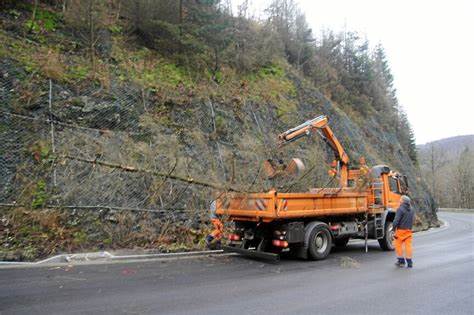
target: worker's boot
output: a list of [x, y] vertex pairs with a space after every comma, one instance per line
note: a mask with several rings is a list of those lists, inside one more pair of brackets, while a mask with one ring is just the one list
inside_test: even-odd
[[206, 246], [209, 248], [211, 247], [211, 244], [214, 239], [215, 238], [211, 235], [207, 235], [205, 239]]
[[404, 267], [405, 265], [405, 260], [404, 258], [400, 258], [400, 256], [395, 264], [398, 267]]
[[215, 248], [216, 250], [220, 250], [222, 247], [222, 245], [221, 240], [217, 240], [215, 244]]
[[407, 259], [409, 258], [406, 259], [407, 263], [407, 268], [413, 268], [413, 263], [412, 259]]

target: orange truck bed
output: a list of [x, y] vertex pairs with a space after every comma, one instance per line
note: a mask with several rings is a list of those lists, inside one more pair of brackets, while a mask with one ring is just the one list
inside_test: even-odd
[[305, 218], [323, 216], [331, 216], [364, 213], [367, 212], [374, 213], [383, 211], [383, 209], [370, 207], [370, 191], [359, 191], [354, 188], [326, 188], [322, 189], [313, 189], [309, 192], [301, 193], [279, 193], [272, 191], [266, 193], [244, 194], [228, 194], [218, 200], [216, 214], [227, 216], [234, 220], [249, 221], [258, 221], [269, 222], [282, 219]]

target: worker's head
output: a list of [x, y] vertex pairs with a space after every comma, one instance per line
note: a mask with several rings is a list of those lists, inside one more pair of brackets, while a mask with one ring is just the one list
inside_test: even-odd
[[408, 203], [408, 205], [411, 201], [411, 199], [406, 195], [402, 195], [401, 198], [401, 203]]

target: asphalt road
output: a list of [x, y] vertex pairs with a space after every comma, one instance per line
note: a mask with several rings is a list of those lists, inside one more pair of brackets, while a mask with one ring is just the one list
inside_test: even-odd
[[363, 244], [349, 244], [347, 249], [334, 252], [324, 261], [314, 262], [286, 259], [275, 265], [234, 256], [199, 258], [161, 262], [149, 261], [67, 267], [55, 267], [0, 269], [0, 314], [222, 314], [410, 314], [474, 314], [474, 214], [458, 213], [439, 213], [440, 217], [449, 223], [449, 227], [416, 235], [414, 241], [414, 269], [399, 269], [394, 266], [394, 253], [381, 252], [377, 243], [370, 242], [369, 253], [363, 253]]

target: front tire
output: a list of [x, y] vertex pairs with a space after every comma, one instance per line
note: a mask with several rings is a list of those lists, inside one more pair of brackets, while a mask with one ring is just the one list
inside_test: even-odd
[[310, 234], [308, 248], [309, 257], [313, 260], [321, 260], [326, 258], [331, 251], [332, 243], [332, 236], [329, 230], [326, 225], [318, 225], [313, 228]]
[[393, 251], [394, 249], [393, 241], [394, 239], [394, 234], [393, 225], [391, 221], [387, 221], [385, 224], [384, 237], [380, 239], [378, 239], [379, 244], [382, 250], [387, 251]]

